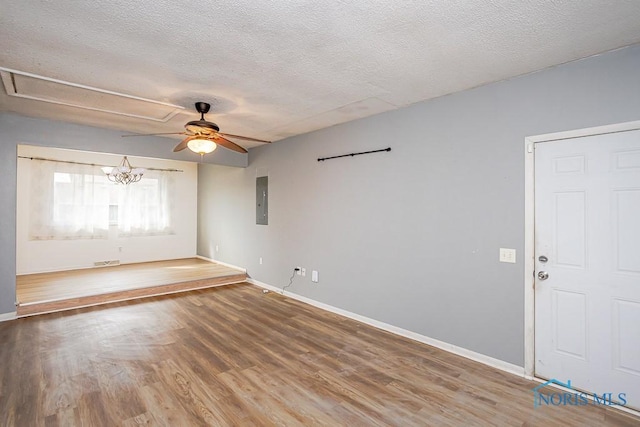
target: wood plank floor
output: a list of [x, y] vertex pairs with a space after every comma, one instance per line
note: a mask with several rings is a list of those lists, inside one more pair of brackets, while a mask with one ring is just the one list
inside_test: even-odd
[[261, 289], [248, 284], [240, 284], [68, 311], [0, 323], [0, 426], [198, 426], [205, 425], [230, 426], [315, 426], [488, 426], [573, 426], [640, 425], [639, 420], [613, 410], [594, 406], [533, 408], [534, 383], [438, 349], [387, 333], [274, 293], [263, 294]]
[[16, 277], [16, 291], [18, 303], [17, 311], [19, 316], [123, 300], [239, 282], [246, 280], [246, 273], [223, 265], [196, 258], [141, 263], [57, 272], [22, 275]]

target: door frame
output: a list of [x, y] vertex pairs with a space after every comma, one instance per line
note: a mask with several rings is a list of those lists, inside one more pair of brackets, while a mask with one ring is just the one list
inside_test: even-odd
[[612, 133], [631, 131], [640, 129], [640, 120], [634, 121], [574, 130], [537, 135], [525, 137], [524, 143], [525, 167], [525, 213], [524, 260], [524, 367], [525, 377], [532, 379], [536, 377], [535, 372], [535, 293], [534, 289], [535, 257], [535, 170], [534, 166], [535, 154], [535, 144]]

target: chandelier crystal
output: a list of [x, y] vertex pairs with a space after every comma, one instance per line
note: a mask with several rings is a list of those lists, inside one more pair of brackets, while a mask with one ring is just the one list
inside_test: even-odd
[[103, 167], [102, 170], [111, 182], [126, 185], [140, 181], [146, 171], [144, 168], [133, 168], [125, 155], [119, 166], [113, 167]]

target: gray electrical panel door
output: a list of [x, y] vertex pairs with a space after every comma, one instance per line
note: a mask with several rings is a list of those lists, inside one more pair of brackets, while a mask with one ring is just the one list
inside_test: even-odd
[[256, 177], [256, 224], [261, 225], [268, 225], [268, 176]]

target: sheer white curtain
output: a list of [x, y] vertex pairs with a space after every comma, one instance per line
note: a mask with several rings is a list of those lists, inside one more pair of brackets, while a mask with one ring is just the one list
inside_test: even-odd
[[29, 163], [30, 175], [29, 239], [34, 240], [95, 239], [106, 239], [108, 235], [109, 219], [109, 184], [99, 168], [94, 166], [32, 159]]
[[175, 190], [174, 179], [171, 172], [147, 170], [141, 181], [127, 185], [117, 184], [110, 182], [99, 167], [95, 166], [52, 161], [33, 160], [29, 161], [30, 192], [29, 233], [30, 240], [105, 239], [109, 238], [110, 225], [119, 237], [130, 237], [174, 234], [171, 220], [175, 217], [174, 210]]
[[118, 184], [118, 196], [117, 200], [118, 210], [118, 235], [123, 237], [134, 236], [148, 236], [174, 234], [172, 219], [174, 215], [175, 199], [174, 180], [171, 172], [147, 170], [139, 182], [123, 186]]

